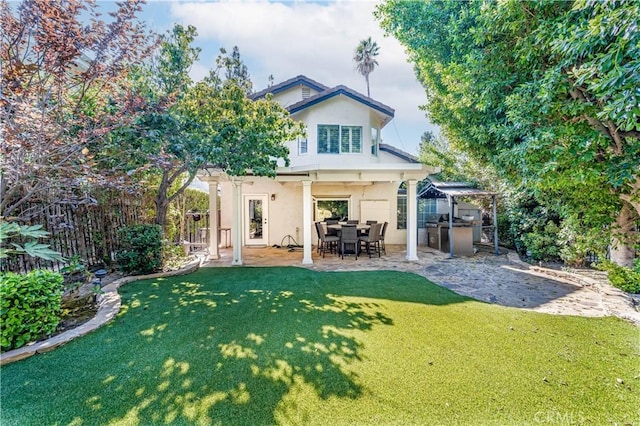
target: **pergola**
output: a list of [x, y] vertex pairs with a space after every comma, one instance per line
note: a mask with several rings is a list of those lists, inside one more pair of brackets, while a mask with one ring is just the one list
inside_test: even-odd
[[496, 200], [497, 193], [471, 187], [469, 183], [461, 182], [441, 182], [433, 181], [418, 193], [418, 198], [446, 198], [449, 206], [449, 243], [450, 257], [453, 257], [454, 249], [453, 227], [454, 219], [454, 209], [456, 197], [462, 197], [469, 198], [490, 196], [492, 200], [492, 214], [494, 238], [494, 245], [495, 255], [499, 255], [498, 242], [497, 211]]

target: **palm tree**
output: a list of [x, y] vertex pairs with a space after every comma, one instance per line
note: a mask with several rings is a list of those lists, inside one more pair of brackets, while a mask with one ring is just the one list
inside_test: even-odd
[[367, 88], [367, 96], [370, 97], [369, 75], [378, 64], [375, 58], [379, 53], [379, 47], [376, 42], [371, 40], [371, 36], [366, 39], [361, 41], [355, 49], [355, 53], [353, 59], [356, 64], [356, 70], [365, 77]]

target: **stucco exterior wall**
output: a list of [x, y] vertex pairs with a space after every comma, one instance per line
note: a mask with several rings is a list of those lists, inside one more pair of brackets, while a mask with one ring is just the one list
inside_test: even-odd
[[[251, 183], [244, 183], [242, 189], [243, 195], [260, 194], [268, 195], [268, 246], [288, 244], [286, 237], [290, 235], [299, 245], [303, 245], [303, 238], [302, 225], [303, 221], [302, 196], [302, 185], [298, 182], [280, 183], [274, 180], [266, 178], [252, 178]], [[386, 236], [386, 244], [406, 244], [406, 230], [397, 230], [397, 193], [399, 182], [382, 183], [378, 182], [368, 185], [356, 185], [320, 183], [314, 182], [311, 187], [312, 197], [317, 198], [347, 198], [349, 202], [349, 218], [358, 219], [362, 222], [372, 218], [363, 217], [361, 210], [362, 202], [374, 200], [388, 201], [388, 211], [379, 213], [387, 216], [389, 223]], [[221, 218], [221, 228], [230, 228], [232, 223], [232, 186], [230, 181], [220, 182]], [[316, 232], [313, 226], [309, 230], [314, 246], [317, 242]], [[275, 200], [271, 200], [271, 194], [275, 194]]]
[[[306, 109], [295, 114], [293, 118], [306, 124], [306, 129], [308, 144], [308, 154], [299, 155], [296, 141], [289, 143], [291, 166], [322, 165], [335, 165], [337, 160], [342, 165], [352, 165], [356, 168], [365, 164], [379, 164], [390, 161], [394, 163], [398, 162], [397, 157], [386, 156], [382, 158], [371, 155], [371, 133], [372, 121], [375, 117], [370, 112], [368, 107], [345, 96], [337, 96], [321, 103], [310, 109]], [[319, 125], [362, 126], [362, 153], [323, 154], [318, 154], [317, 131]], [[380, 126], [376, 121], [372, 127]]]
[[[291, 88], [287, 90], [280, 92], [273, 96], [273, 99], [279, 102], [282, 106], [287, 107], [303, 100], [302, 91], [302, 86], [300, 85]], [[313, 96], [319, 93], [315, 90], [307, 87], [309, 90], [309, 96]]]

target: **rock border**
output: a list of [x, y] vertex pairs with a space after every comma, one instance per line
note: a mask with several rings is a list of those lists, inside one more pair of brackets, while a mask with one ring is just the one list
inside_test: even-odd
[[163, 272], [145, 275], [129, 276], [118, 279], [102, 288], [102, 294], [97, 295], [98, 310], [96, 314], [93, 318], [77, 327], [45, 340], [28, 344], [22, 347], [0, 354], [0, 366], [14, 362], [39, 354], [48, 352], [77, 338], [90, 333], [99, 328], [114, 318], [121, 309], [121, 298], [118, 292], [119, 287], [134, 281], [189, 274], [197, 270], [201, 267], [201, 259], [197, 258], [180, 269], [167, 272]]

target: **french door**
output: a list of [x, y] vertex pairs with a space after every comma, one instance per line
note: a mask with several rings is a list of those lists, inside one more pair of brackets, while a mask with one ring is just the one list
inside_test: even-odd
[[268, 210], [267, 195], [244, 195], [244, 241], [246, 246], [255, 245], [268, 245]]

